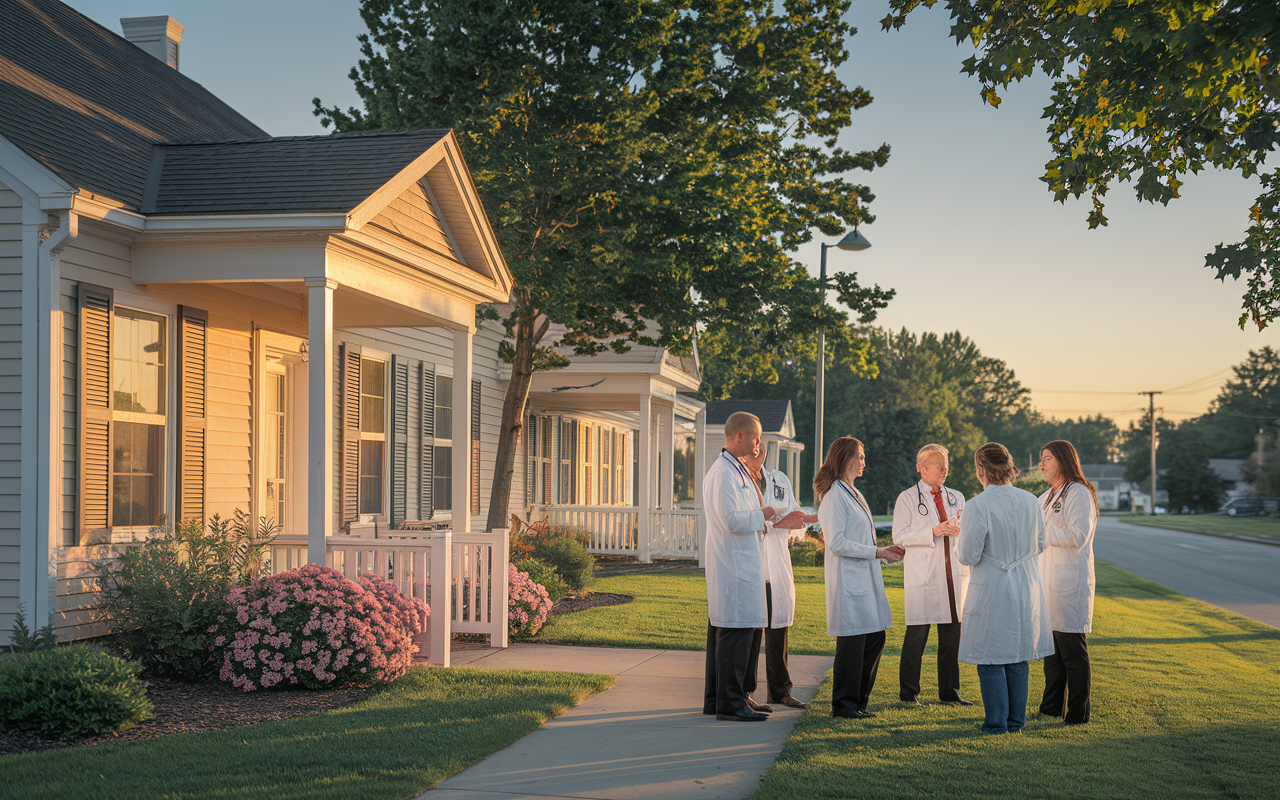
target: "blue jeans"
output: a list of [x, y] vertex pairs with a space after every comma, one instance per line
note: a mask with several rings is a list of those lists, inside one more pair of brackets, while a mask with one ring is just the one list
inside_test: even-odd
[[982, 727], [984, 733], [1003, 733], [1020, 731], [1025, 723], [1028, 694], [1029, 664], [1025, 661], [1016, 663], [999, 665], [976, 665], [985, 714], [985, 721]]

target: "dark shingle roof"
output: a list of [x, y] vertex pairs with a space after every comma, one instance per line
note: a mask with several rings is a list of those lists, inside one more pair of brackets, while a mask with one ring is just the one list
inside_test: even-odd
[[706, 425], [723, 425], [732, 413], [743, 411], [754, 414], [759, 417], [764, 432], [780, 432], [785, 422], [787, 412], [790, 406], [790, 400], [723, 400], [706, 403]]
[[72, 185], [117, 200], [134, 209], [140, 208], [153, 143], [166, 140], [261, 139], [266, 133], [197, 83], [112, 32], [55, 0], [0, 0], [0, 134]]
[[166, 143], [157, 147], [142, 207], [143, 213], [161, 215], [247, 213], [348, 213], [449, 133], [447, 129], [383, 133], [341, 134], [225, 142]]

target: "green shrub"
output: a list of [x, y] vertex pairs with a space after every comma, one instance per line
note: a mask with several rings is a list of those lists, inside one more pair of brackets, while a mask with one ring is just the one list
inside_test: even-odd
[[154, 528], [150, 539], [125, 550], [116, 561], [107, 564], [102, 580], [100, 617], [106, 622], [115, 647], [128, 658], [138, 660], [153, 674], [190, 681], [212, 678], [221, 659], [209, 642], [209, 630], [226, 610], [225, 598], [233, 586], [245, 584], [259, 569], [262, 558], [278, 529], [273, 521], [262, 520], [254, 527], [247, 516], [237, 510], [234, 522], [214, 516], [207, 527], [199, 519], [181, 522], [175, 531]]
[[825, 557], [825, 549], [818, 539], [810, 537], [807, 537], [790, 541], [789, 548], [792, 566], [823, 566]]
[[553, 567], [570, 591], [578, 592], [588, 588], [594, 581], [594, 567], [595, 559], [578, 539], [562, 537], [536, 539], [532, 542], [534, 558]]
[[138, 677], [141, 666], [84, 645], [77, 645], [20, 654], [0, 664], [0, 724], [66, 739], [85, 737], [125, 728], [151, 717], [153, 708], [146, 696], [146, 685]]
[[33, 633], [28, 627], [25, 620], [26, 614], [25, 604], [19, 603], [17, 616], [10, 635], [11, 646], [14, 652], [30, 652], [55, 648], [57, 641], [57, 637], [51, 624], [47, 624]]
[[544, 587], [553, 603], [567, 592], [568, 588], [553, 566], [532, 558], [528, 558], [514, 562], [514, 566], [518, 571], [527, 573], [532, 581]]

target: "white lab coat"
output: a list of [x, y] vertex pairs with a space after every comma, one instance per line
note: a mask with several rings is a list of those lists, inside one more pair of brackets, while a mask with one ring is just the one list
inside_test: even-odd
[[876, 556], [877, 549], [874, 523], [860, 494], [861, 504], [851, 495], [857, 490], [840, 480], [833, 484], [820, 503], [818, 511], [819, 521], [826, 544], [825, 566], [824, 570], [828, 635], [834, 637], [860, 635], [892, 628], [892, 613], [885, 594], [880, 563]]
[[705, 556], [709, 619], [713, 626], [728, 628], [763, 628], [768, 624], [761, 545], [762, 532], [765, 526], [759, 495], [744, 467], [723, 451], [708, 469], [703, 482], [706, 525]]
[[[795, 604], [795, 592], [789, 545], [792, 529], [775, 528], [772, 524], [766, 523], [763, 547], [765, 578], [770, 585], [772, 604], [772, 615], [770, 627], [777, 629], [790, 627], [793, 623]], [[763, 495], [765, 504], [774, 507], [778, 520], [799, 509], [789, 480], [782, 472], [762, 468], [765, 485]]]
[[970, 501], [961, 521], [961, 532], [958, 538], [960, 562], [971, 566], [970, 579], [963, 615], [959, 660], [970, 664], [1009, 664], [1038, 659], [1053, 654], [1054, 650], [1047, 606], [1041, 582], [1037, 557], [1045, 546], [1044, 522], [1037, 499], [1028, 492], [1009, 485], [991, 485]]
[[[933, 536], [933, 528], [941, 523], [929, 485], [921, 481], [900, 494], [895, 504], [892, 536], [894, 544], [904, 547], [904, 599], [905, 621], [907, 625], [947, 624], [952, 621], [950, 602], [947, 593], [946, 565], [944, 555], [947, 549], [941, 538]], [[952, 536], [949, 546], [952, 570], [952, 581], [957, 612], [963, 610], [970, 569], [958, 561], [958, 539]], [[942, 496], [949, 520], [954, 521], [966, 502], [962, 493], [944, 486]], [[921, 514], [921, 501], [926, 512]]]
[[1041, 495], [1040, 500], [1045, 522], [1047, 547], [1040, 557], [1040, 569], [1045, 588], [1052, 630], [1061, 632], [1090, 633], [1094, 603], [1095, 583], [1093, 545], [1098, 515], [1088, 488], [1082, 484], [1074, 483], [1065, 487], [1060, 511], [1054, 511], [1052, 502], [1047, 508], [1043, 505], [1052, 490]]

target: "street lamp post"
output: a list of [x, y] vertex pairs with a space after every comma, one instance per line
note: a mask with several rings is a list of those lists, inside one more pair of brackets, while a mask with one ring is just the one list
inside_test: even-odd
[[[825, 329], [820, 326], [818, 337], [816, 399], [814, 468], [815, 476], [822, 462], [823, 454], [824, 426], [825, 360]], [[855, 229], [837, 243], [834, 247], [846, 251], [854, 251], [865, 250], [871, 246], [870, 242]], [[827, 250], [833, 246], [822, 242], [821, 247], [819, 282], [824, 306], [826, 297], [826, 270]]]

